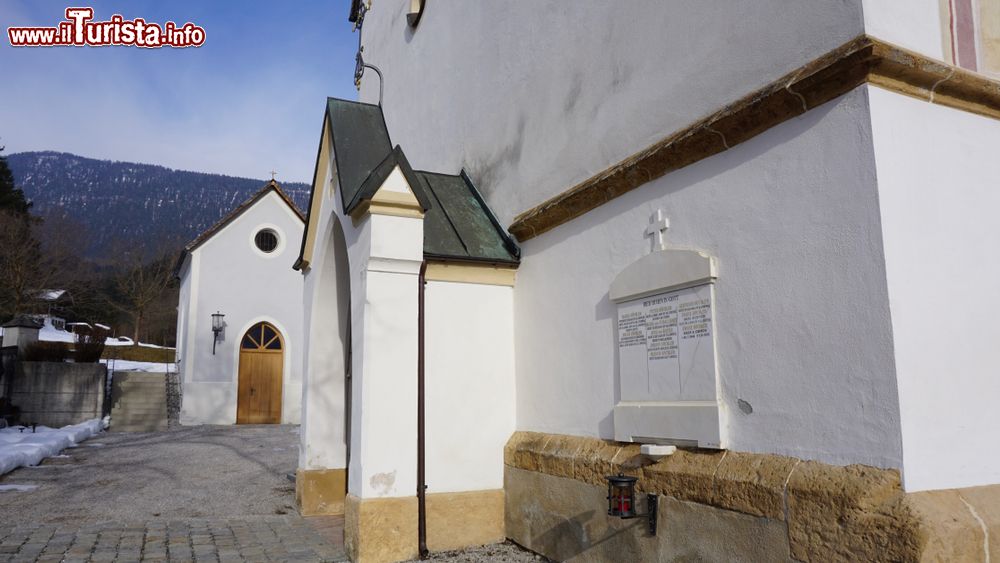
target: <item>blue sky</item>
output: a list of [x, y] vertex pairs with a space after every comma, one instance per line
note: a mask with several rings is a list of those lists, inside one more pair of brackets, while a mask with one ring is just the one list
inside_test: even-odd
[[[0, 77], [0, 145], [7, 146], [3, 154], [32, 150], [57, 150], [97, 158], [158, 164], [176, 168], [266, 179], [273, 167], [280, 181], [311, 181], [326, 95], [356, 100], [353, 75], [357, 37], [347, 19], [349, 0], [207, 2], [203, 0], [67, 2], [44, 0], [1, 0], [0, 5]], [[187, 49], [118, 47], [81, 47], [11, 48], [6, 35], [7, 26], [54, 26], [63, 19], [66, 6], [93, 6], [96, 20], [108, 20], [115, 13], [152, 22], [196, 23], [206, 30], [205, 46]]]

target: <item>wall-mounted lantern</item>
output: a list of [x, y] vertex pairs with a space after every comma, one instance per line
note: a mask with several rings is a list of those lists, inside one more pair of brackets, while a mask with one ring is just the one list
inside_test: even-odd
[[624, 519], [631, 519], [645, 516], [648, 520], [648, 528], [650, 535], [656, 535], [657, 519], [657, 495], [651, 493], [646, 495], [646, 514], [636, 513], [635, 498], [635, 485], [637, 478], [620, 474], [616, 476], [607, 476], [608, 486], [608, 516], [617, 517]]
[[220, 312], [217, 312], [212, 315], [213, 347], [213, 355], [215, 355], [216, 344], [225, 325], [223, 319], [225, 315]]

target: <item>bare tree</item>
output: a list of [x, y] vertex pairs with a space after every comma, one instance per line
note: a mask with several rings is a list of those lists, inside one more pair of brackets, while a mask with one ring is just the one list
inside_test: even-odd
[[108, 301], [111, 306], [129, 315], [132, 319], [134, 344], [139, 344], [142, 328], [158, 302], [171, 286], [174, 276], [173, 270], [175, 253], [170, 245], [151, 250], [117, 244], [115, 254], [117, 262], [115, 267], [114, 280], [115, 295], [109, 296]]
[[76, 254], [68, 243], [74, 239], [73, 233], [64, 233], [60, 239], [43, 243], [39, 233], [43, 223], [41, 219], [22, 214], [0, 211], [0, 310], [6, 317], [27, 312], [37, 297], [38, 291], [46, 289], [62, 289], [73, 290], [79, 288], [71, 287], [76, 276], [76, 266], [79, 261]]

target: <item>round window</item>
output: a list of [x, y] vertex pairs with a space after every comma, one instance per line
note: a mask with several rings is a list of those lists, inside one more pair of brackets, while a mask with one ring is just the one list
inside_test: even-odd
[[278, 238], [276, 233], [270, 229], [263, 229], [256, 233], [254, 240], [255, 244], [262, 252], [269, 253], [274, 251], [278, 245]]

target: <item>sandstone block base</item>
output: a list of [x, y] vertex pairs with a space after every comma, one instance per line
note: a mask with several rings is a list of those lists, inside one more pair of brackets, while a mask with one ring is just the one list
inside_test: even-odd
[[357, 563], [385, 563], [418, 558], [418, 506], [416, 497], [397, 497], [362, 499], [350, 494], [346, 496], [345, 511], [345, 548], [352, 562]]
[[428, 494], [426, 498], [427, 546], [431, 552], [453, 550], [499, 542], [505, 540], [504, 509], [504, 490], [478, 491]]
[[[680, 449], [673, 455], [654, 462], [639, 457], [637, 445], [571, 436], [516, 432], [505, 446], [506, 536], [528, 548], [556, 560], [592, 561], [736, 561], [987, 561], [1000, 559], [1000, 485], [913, 493], [903, 492], [898, 471], [858, 465], [836, 466], [775, 455]], [[637, 489], [660, 494], [658, 535], [649, 537], [643, 519], [623, 520], [607, 517], [605, 476], [620, 472], [638, 477]]]
[[296, 500], [300, 513], [304, 516], [329, 515], [343, 515], [345, 511], [346, 483], [346, 469], [310, 470], [297, 469], [295, 485]]

